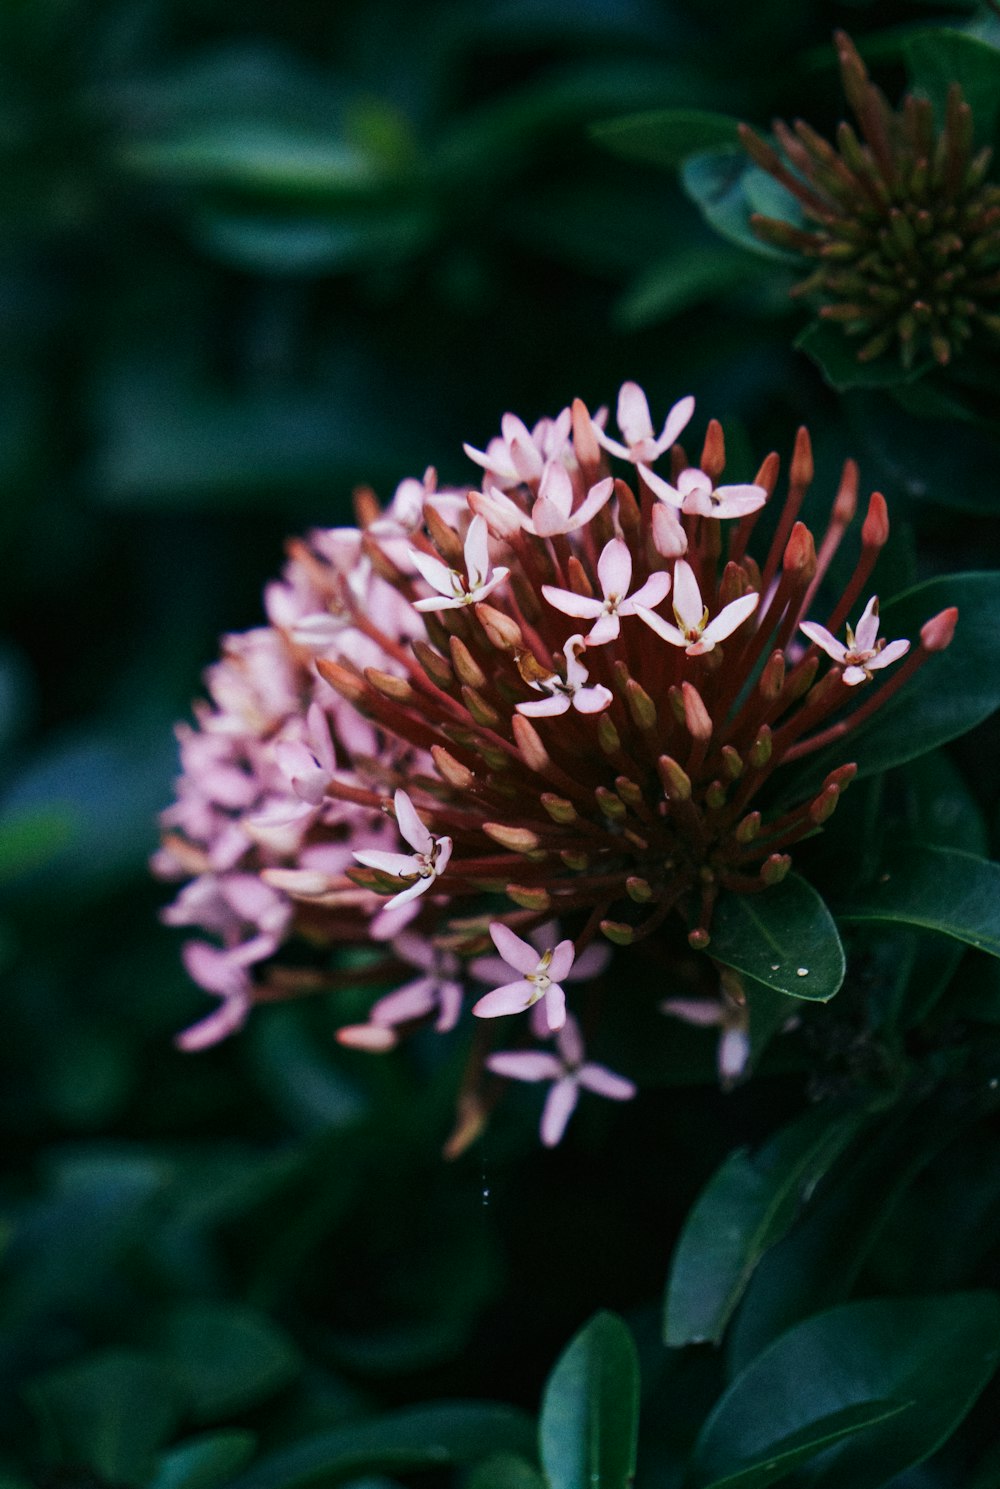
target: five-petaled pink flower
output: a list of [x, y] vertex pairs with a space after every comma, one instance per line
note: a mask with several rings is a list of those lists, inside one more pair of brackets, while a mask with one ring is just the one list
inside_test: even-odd
[[507, 577], [510, 569], [501, 567], [490, 570], [487, 523], [484, 518], [477, 515], [471, 520], [464, 543], [466, 575], [448, 567], [444, 562], [415, 548], [411, 550], [412, 561], [424, 579], [439, 594], [414, 602], [414, 608], [422, 612], [446, 610], [470, 605], [484, 599]]
[[585, 1050], [577, 1021], [570, 1014], [557, 1037], [558, 1055], [541, 1051], [499, 1051], [487, 1057], [486, 1066], [495, 1073], [511, 1079], [533, 1082], [549, 1081], [553, 1083], [545, 1102], [541, 1122], [541, 1139], [546, 1146], [553, 1147], [560, 1141], [583, 1088], [613, 1100], [622, 1101], [633, 1098], [637, 1089], [632, 1082], [597, 1063], [585, 1061]]
[[901, 639], [886, 643], [885, 639], [877, 639], [879, 624], [879, 608], [877, 596], [873, 596], [869, 601], [858, 624], [856, 633], [846, 625], [847, 642], [846, 646], [821, 625], [810, 622], [800, 623], [800, 629], [834, 661], [844, 667], [843, 680], [846, 684], [854, 686], [871, 679], [872, 671], [881, 669], [902, 658], [910, 649], [910, 641]]
[[656, 497], [688, 515], [700, 515], [720, 520], [743, 517], [761, 508], [767, 500], [767, 491], [763, 487], [753, 484], [724, 485], [716, 488], [706, 472], [696, 467], [686, 469], [678, 475], [676, 488], [640, 462], [639, 471]]
[[580, 659], [580, 653], [587, 647], [582, 634], [569, 637], [565, 647], [565, 680], [556, 674], [528, 683], [532, 688], [547, 694], [545, 698], [517, 704], [517, 711], [529, 717], [557, 716], [566, 713], [572, 707], [582, 714], [598, 713], [608, 707], [613, 699], [612, 691], [603, 685], [586, 686], [589, 672]]
[[602, 587], [603, 599], [579, 595], [575, 592], [550, 585], [542, 585], [542, 592], [549, 603], [562, 612], [575, 618], [595, 619], [595, 623], [587, 638], [587, 646], [599, 645], [616, 639], [620, 633], [620, 617], [638, 614], [640, 607], [654, 607], [662, 602], [670, 588], [670, 576], [664, 571], [655, 571], [633, 595], [628, 594], [632, 578], [632, 554], [623, 539], [613, 538], [605, 546], [597, 563], [597, 575]]
[[661, 434], [655, 437], [647, 399], [642, 389], [633, 382], [626, 382], [621, 386], [617, 407], [617, 421], [624, 440], [624, 445], [610, 438], [597, 423], [592, 421], [591, 428], [599, 443], [609, 452], [633, 463], [651, 463], [675, 443], [693, 415], [695, 400], [690, 396], [683, 398], [671, 408]]
[[412, 855], [372, 850], [355, 851], [352, 856], [361, 864], [395, 877], [414, 881], [403, 890], [385, 902], [384, 909], [394, 908], [409, 902], [429, 889], [446, 868], [452, 853], [452, 840], [449, 836], [434, 837], [420, 819], [407, 793], [400, 788], [395, 792], [394, 801], [395, 814], [401, 835], [415, 851]]
[[543, 998], [549, 1030], [561, 1029], [566, 1020], [565, 997], [561, 982], [570, 973], [575, 957], [573, 940], [566, 939], [540, 953], [537, 949], [519, 937], [507, 926], [500, 922], [492, 922], [489, 927], [491, 937], [504, 962], [522, 975], [519, 979], [492, 990], [474, 1004], [473, 1013], [480, 1017], [495, 1017], [524, 1011]]
[[711, 651], [717, 643], [732, 634], [755, 610], [760, 596], [755, 592], [743, 596], [729, 603], [711, 621], [692, 568], [684, 559], [677, 559], [674, 571], [673, 609], [677, 625], [672, 625], [646, 607], [638, 607], [637, 613], [660, 636], [675, 646], [683, 647], [689, 656], [697, 656]]

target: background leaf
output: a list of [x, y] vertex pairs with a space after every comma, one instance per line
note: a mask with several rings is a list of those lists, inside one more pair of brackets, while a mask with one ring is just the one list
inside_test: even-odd
[[636, 1440], [638, 1427], [638, 1362], [633, 1338], [622, 1321], [612, 1313], [599, 1313], [583, 1328], [566, 1348], [549, 1377], [544, 1393], [539, 1429], [542, 1466], [553, 1489], [626, 1489], [635, 1471]]

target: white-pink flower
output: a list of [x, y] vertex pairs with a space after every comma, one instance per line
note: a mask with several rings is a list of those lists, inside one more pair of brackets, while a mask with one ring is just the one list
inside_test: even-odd
[[554, 419], [543, 418], [530, 431], [520, 418], [508, 412], [501, 420], [501, 436], [490, 441], [485, 453], [468, 444], [462, 445], [466, 455], [493, 476], [496, 484], [511, 487], [524, 483], [533, 484], [541, 478], [546, 460], [562, 460], [567, 451], [571, 430], [571, 411], [567, 407]]
[[572, 591], [549, 585], [542, 585], [542, 592], [548, 602], [563, 613], [576, 618], [593, 619], [595, 623], [587, 637], [587, 646], [601, 645], [618, 637], [620, 633], [620, 618], [640, 613], [640, 607], [654, 607], [662, 602], [670, 589], [671, 579], [666, 571], [655, 571], [632, 596], [628, 593], [632, 578], [632, 554], [627, 544], [621, 538], [613, 538], [606, 544], [598, 561], [597, 571], [604, 598], [581, 596]]
[[693, 415], [695, 400], [690, 396], [683, 398], [672, 407], [660, 435], [655, 437], [647, 399], [642, 389], [635, 382], [626, 382], [620, 389], [617, 407], [617, 421], [624, 440], [624, 445], [612, 439], [593, 420], [591, 426], [597, 440], [609, 452], [636, 464], [653, 462], [675, 443]]
[[361, 864], [392, 876], [413, 881], [403, 890], [386, 901], [384, 908], [388, 909], [404, 905], [430, 889], [446, 868], [452, 853], [452, 840], [449, 836], [434, 837], [419, 817], [407, 793], [399, 788], [394, 795], [394, 807], [399, 830], [404, 839], [415, 851], [411, 855], [375, 850], [354, 851], [353, 858]]
[[605, 685], [586, 686], [589, 672], [580, 659], [580, 653], [587, 648], [582, 634], [569, 637], [565, 647], [565, 680], [555, 673], [548, 677], [530, 682], [529, 686], [548, 695], [541, 699], [517, 704], [517, 711], [529, 717], [542, 717], [563, 715], [571, 707], [583, 714], [593, 714], [603, 711], [613, 700], [613, 693]]
[[800, 629], [834, 661], [844, 667], [843, 680], [846, 684], [854, 686], [871, 679], [871, 672], [881, 669], [902, 658], [910, 648], [910, 640], [900, 639], [888, 643], [883, 639], [878, 639], [879, 619], [879, 607], [877, 595], [869, 600], [855, 632], [846, 625], [847, 642], [846, 646], [821, 625], [810, 622], [801, 623]]
[[729, 1089], [739, 1081], [747, 1071], [751, 1056], [751, 1045], [747, 1010], [726, 999], [680, 997], [667, 999], [659, 1004], [660, 1011], [683, 1022], [700, 1027], [716, 1027], [721, 1030], [716, 1056], [716, 1063], [720, 1084], [725, 1089]]
[[758, 606], [759, 596], [755, 591], [727, 604], [711, 621], [692, 568], [684, 559], [677, 559], [674, 571], [674, 590], [672, 602], [676, 625], [671, 624], [647, 608], [639, 607], [637, 613], [659, 635], [673, 645], [684, 648], [688, 655], [697, 656], [711, 651], [717, 643], [732, 634]]
[[533, 1082], [552, 1081], [552, 1086], [545, 1101], [541, 1122], [541, 1139], [546, 1146], [553, 1147], [560, 1141], [578, 1100], [581, 1088], [617, 1101], [629, 1100], [637, 1093], [634, 1083], [599, 1064], [586, 1061], [583, 1041], [576, 1021], [570, 1014], [557, 1037], [558, 1055], [542, 1051], [501, 1051], [488, 1056], [486, 1066], [495, 1073], [511, 1079]]
[[494, 989], [479, 999], [472, 1009], [477, 1017], [493, 1017], [522, 1012], [544, 998], [548, 1029], [553, 1030], [561, 1028], [566, 1020], [565, 996], [561, 983], [570, 973], [575, 957], [573, 941], [566, 939], [540, 953], [536, 948], [516, 935], [509, 927], [500, 922], [493, 922], [489, 927], [492, 940], [507, 966], [520, 973], [520, 978]]
[[424, 579], [439, 594], [415, 602], [414, 609], [424, 612], [459, 608], [481, 601], [507, 577], [510, 569], [503, 567], [490, 569], [488, 531], [485, 519], [478, 515], [471, 520], [464, 543], [465, 575], [447, 566], [444, 562], [415, 548], [411, 550], [412, 561]]
[[613, 494], [614, 480], [608, 477], [594, 485], [574, 512], [573, 507], [574, 489], [572, 477], [564, 465], [556, 461], [549, 461], [545, 465], [537, 495], [529, 515], [509, 497], [493, 486], [487, 494], [470, 492], [469, 504], [500, 536], [509, 537], [519, 530], [524, 530], [537, 537], [546, 538], [575, 531], [584, 526], [602, 509]]
[[278, 936], [259, 935], [240, 945], [224, 949], [199, 941], [186, 942], [182, 949], [182, 960], [189, 976], [205, 990], [217, 996], [222, 1002], [210, 1014], [176, 1036], [175, 1043], [180, 1049], [189, 1052], [208, 1048], [240, 1029], [246, 1021], [252, 1004], [249, 966], [273, 954], [278, 944]]
[[693, 467], [680, 472], [675, 487], [640, 462], [639, 469], [650, 489], [658, 499], [687, 514], [723, 519], [741, 517], [760, 509], [767, 500], [767, 489], [753, 484], [739, 484], [714, 487], [710, 478], [701, 468]]

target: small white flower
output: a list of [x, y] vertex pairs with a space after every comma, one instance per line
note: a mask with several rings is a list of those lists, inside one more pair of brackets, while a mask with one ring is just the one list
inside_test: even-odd
[[577, 1021], [569, 1015], [556, 1040], [558, 1055], [540, 1051], [499, 1051], [487, 1058], [486, 1065], [493, 1072], [506, 1078], [532, 1082], [549, 1081], [553, 1083], [546, 1099], [541, 1121], [541, 1140], [549, 1148], [559, 1143], [577, 1103], [582, 1088], [619, 1102], [630, 1099], [637, 1093], [632, 1082], [597, 1063], [585, 1061], [585, 1052]]
[[628, 594], [632, 578], [632, 554], [623, 539], [614, 538], [604, 547], [597, 565], [598, 578], [602, 586], [603, 598], [585, 597], [568, 590], [549, 585], [542, 585], [542, 592], [549, 603], [562, 612], [575, 618], [593, 619], [595, 623], [587, 637], [587, 646], [601, 645], [616, 638], [620, 635], [620, 618], [641, 613], [641, 607], [653, 607], [661, 603], [670, 589], [670, 576], [664, 571], [654, 572], [633, 596]]
[[415, 549], [410, 550], [412, 561], [424, 579], [439, 594], [415, 602], [414, 609], [424, 612], [459, 608], [481, 601], [507, 577], [509, 570], [503, 566], [490, 570], [487, 523], [483, 517], [477, 515], [470, 523], [464, 545], [466, 576], [451, 568], [440, 560]]
[[621, 444], [607, 436], [596, 422], [591, 422], [593, 433], [601, 445], [609, 452], [633, 463], [651, 463], [675, 443], [693, 415], [695, 400], [689, 396], [682, 399], [671, 408], [661, 434], [655, 438], [647, 399], [642, 389], [633, 382], [627, 382], [621, 386], [617, 408], [617, 421], [625, 442]]
[[675, 563], [673, 609], [677, 625], [672, 625], [646, 608], [639, 607], [637, 613], [659, 635], [673, 645], [684, 648], [688, 656], [697, 656], [711, 651], [717, 643], [732, 634], [758, 606], [759, 596], [756, 592], [743, 596], [727, 605], [711, 621], [692, 568], [683, 558]]
[[565, 714], [571, 707], [583, 714], [599, 713], [609, 706], [613, 698], [612, 692], [604, 685], [586, 686], [589, 673], [580, 659], [580, 653], [585, 650], [586, 644], [581, 634], [569, 637], [565, 647], [565, 680], [555, 673], [548, 677], [529, 682], [529, 686], [548, 695], [542, 699], [518, 704], [517, 711], [529, 717], [550, 717]]
[[407, 793], [399, 788], [394, 795], [394, 807], [399, 830], [404, 839], [416, 851], [411, 855], [373, 850], [355, 851], [352, 857], [361, 864], [392, 876], [413, 881], [409, 886], [388, 900], [382, 908], [389, 909], [406, 904], [429, 889], [446, 868], [450, 859], [453, 845], [450, 836], [435, 838], [420, 819]]
[[881, 669], [902, 658], [910, 648], [910, 641], [903, 639], [886, 643], [885, 639], [877, 639], [879, 624], [879, 608], [877, 596], [873, 596], [869, 601], [858, 624], [856, 633], [846, 625], [847, 645], [843, 644], [824, 627], [812, 622], [801, 623], [800, 629], [834, 661], [844, 667], [843, 681], [849, 685], [854, 686], [871, 679], [871, 672]]
[[470, 493], [469, 503], [475, 511], [485, 517], [492, 530], [502, 537], [510, 537], [520, 529], [537, 537], [546, 538], [575, 531], [584, 526], [602, 509], [613, 494], [614, 482], [610, 476], [593, 486], [577, 509], [573, 511], [574, 483], [565, 466], [555, 461], [549, 461], [545, 466], [530, 516], [510, 498], [494, 486], [488, 494]]
[[641, 463], [639, 469], [654, 495], [669, 506], [690, 515], [698, 515], [721, 519], [742, 517], [761, 508], [767, 500], [766, 488], [751, 484], [728, 485], [715, 488], [709, 476], [700, 468], [688, 468], [680, 473], [675, 487]]
[[567, 454], [571, 429], [571, 411], [567, 407], [554, 419], [542, 418], [530, 432], [520, 418], [508, 412], [501, 420], [501, 436], [490, 441], [486, 451], [482, 452], [468, 444], [462, 445], [466, 455], [495, 478], [495, 483], [508, 488], [537, 482], [542, 476], [545, 462], [552, 460], [563, 461]]

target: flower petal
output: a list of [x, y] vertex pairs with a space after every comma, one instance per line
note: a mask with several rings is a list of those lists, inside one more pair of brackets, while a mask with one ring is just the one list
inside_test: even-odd
[[536, 971], [540, 959], [538, 950], [520, 937], [502, 922], [491, 922], [489, 928], [490, 936], [507, 965], [524, 975]]
[[609, 612], [601, 615], [595, 623], [586, 639], [588, 647], [602, 645], [617, 638], [620, 633], [620, 621], [617, 612]]
[[599, 558], [597, 567], [599, 579], [605, 599], [613, 595], [623, 599], [627, 594], [630, 586], [632, 574], [632, 555], [626, 543], [621, 539], [613, 538], [605, 546]]
[[669, 448], [676, 442], [693, 415], [695, 407], [695, 400], [693, 396], [688, 395], [678, 401], [669, 412], [662, 432], [657, 441], [661, 451]]
[[596, 1063], [588, 1062], [578, 1070], [577, 1077], [579, 1084], [589, 1090], [610, 1099], [619, 1101], [631, 1099], [636, 1095], [637, 1087], [633, 1082]]
[[610, 689], [603, 685], [578, 688], [573, 695], [572, 703], [574, 708], [582, 714], [596, 714], [607, 708], [613, 700], [613, 695]]
[[630, 381], [623, 384], [619, 393], [616, 413], [617, 423], [629, 447], [653, 436], [653, 428], [647, 398], [640, 386]]
[[603, 613], [603, 602], [593, 597], [585, 597], [568, 590], [545, 584], [542, 588], [542, 594], [551, 605], [565, 614], [578, 618], [593, 618]]
[[565, 994], [561, 986], [554, 981], [545, 992], [545, 1005], [547, 1024], [550, 1031], [556, 1031], [562, 1028], [567, 1020]]
[[478, 515], [473, 517], [467, 532], [464, 545], [464, 555], [468, 579], [468, 587], [472, 589], [477, 588], [485, 582], [490, 569], [489, 556], [488, 529], [485, 519]]
[[737, 599], [725, 606], [709, 623], [704, 629], [701, 639], [706, 646], [711, 646], [731, 635], [758, 607], [760, 596], [754, 591]]
[[510, 1015], [522, 1012], [538, 1000], [538, 994], [534, 985], [524, 980], [520, 980], [490, 991], [473, 1005], [472, 1013], [477, 1017], [486, 1018]]
[[674, 569], [674, 588], [672, 604], [681, 626], [686, 630], [699, 629], [704, 613], [704, 604], [698, 584], [692, 568], [685, 559], [677, 559]]
[[[528, 717], [553, 717], [561, 715], [568, 711], [571, 705], [571, 698], [566, 693], [555, 693], [540, 700], [519, 703], [516, 707], [518, 712]], [[573, 702], [576, 702], [575, 696]]]
[[577, 1082], [574, 1076], [568, 1074], [555, 1083], [546, 1099], [541, 1122], [540, 1133], [543, 1144], [548, 1147], [554, 1147], [559, 1143], [578, 1100], [578, 1091]]
[[855, 630], [855, 643], [858, 651], [869, 651], [875, 646], [879, 628], [879, 615], [878, 596], [872, 596], [869, 600]]
[[614, 479], [609, 477], [592, 487], [583, 502], [568, 520], [565, 531], [574, 531], [587, 524], [604, 506], [611, 497], [614, 487]]
[[843, 664], [846, 654], [846, 647], [823, 626], [813, 622], [804, 622], [798, 627], [813, 643], [819, 647], [837, 663]]
[[910, 650], [910, 641], [901, 639], [890, 642], [866, 664], [869, 670], [877, 670], [887, 666], [898, 660]]
[[574, 942], [570, 939], [565, 939], [554, 948], [548, 970], [548, 974], [553, 982], [561, 982], [567, 975], [572, 967], [575, 957]]
[[419, 853], [426, 854], [431, 851], [434, 841], [433, 836], [418, 815], [408, 794], [401, 788], [394, 793], [394, 809], [399, 830], [404, 839]]
[[455, 572], [440, 559], [426, 553], [413, 546], [410, 550], [410, 557], [415, 567], [428, 584], [439, 593], [450, 598], [454, 596], [454, 582]]
[[557, 1057], [549, 1053], [540, 1051], [499, 1051], [487, 1057], [485, 1066], [496, 1074], [512, 1079], [533, 1082], [545, 1080], [557, 1080], [563, 1075], [563, 1066]]
[[654, 571], [646, 581], [619, 609], [621, 614], [634, 614], [636, 605], [640, 604], [650, 609], [655, 609], [666, 597], [671, 587], [671, 576], [665, 571]]
[[640, 463], [638, 468], [647, 485], [657, 499], [672, 509], [680, 509], [684, 500], [684, 495], [680, 490], [674, 487], [645, 464]]
[[681, 647], [687, 647], [687, 640], [683, 633], [674, 625], [643, 606], [636, 606], [636, 614], [663, 639], [674, 645]]

